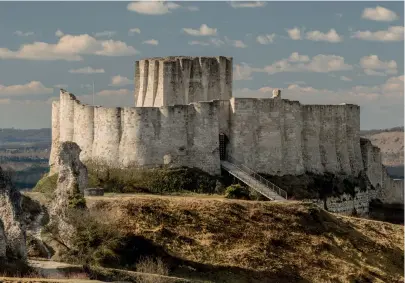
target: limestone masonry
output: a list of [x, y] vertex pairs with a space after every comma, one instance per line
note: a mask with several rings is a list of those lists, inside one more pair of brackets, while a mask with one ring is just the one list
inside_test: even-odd
[[390, 179], [381, 163], [379, 149], [372, 146], [368, 140], [360, 139], [360, 107], [352, 104], [330, 105], [303, 105], [296, 101], [282, 99], [280, 91], [275, 91], [272, 98], [262, 99], [232, 97], [232, 57], [178, 57], [154, 58], [137, 61], [135, 73], [135, 107], [112, 108], [84, 105], [68, 92], [61, 90], [59, 100], [52, 103], [52, 148], [50, 160], [51, 173], [57, 171], [58, 143], [73, 140], [82, 150], [80, 157], [82, 161], [102, 161], [112, 167], [145, 166], [150, 167], [166, 165], [172, 167], [186, 166], [199, 168], [211, 174], [221, 174], [219, 137], [221, 133], [227, 137], [226, 151], [227, 155], [260, 173], [275, 175], [297, 175], [309, 172], [321, 174], [326, 172], [357, 176], [363, 169], [374, 186], [379, 188], [381, 200], [403, 202], [403, 184]]

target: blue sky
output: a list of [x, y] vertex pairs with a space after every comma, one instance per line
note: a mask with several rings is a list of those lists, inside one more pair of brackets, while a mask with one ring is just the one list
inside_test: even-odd
[[234, 60], [234, 95], [248, 97], [271, 97], [272, 88], [282, 88], [282, 97], [308, 103], [324, 104], [353, 103], [361, 105], [361, 125], [363, 129], [392, 127], [402, 125], [404, 120], [404, 6], [402, 2], [162, 2], [0, 2], [0, 127], [31, 128], [51, 127], [51, 102], [58, 98], [60, 86], [75, 94], [85, 103], [91, 103], [91, 82], [95, 82], [96, 104], [108, 106], [130, 106], [134, 104], [133, 91], [134, 62], [145, 57], [177, 55], [204, 56], [232, 56]]

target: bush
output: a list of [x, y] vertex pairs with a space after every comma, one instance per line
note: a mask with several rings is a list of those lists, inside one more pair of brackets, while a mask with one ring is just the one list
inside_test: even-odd
[[226, 188], [225, 195], [226, 198], [233, 199], [242, 199], [249, 200], [251, 199], [250, 194], [248, 189], [238, 184], [234, 184]]
[[[70, 249], [63, 247], [67, 250], [61, 253], [61, 259], [71, 263], [78, 264], [107, 265], [115, 261], [118, 257], [116, 250], [121, 244], [123, 237], [118, 231], [117, 226], [105, 224], [98, 222], [95, 217], [86, 210], [80, 209], [70, 209], [67, 215], [69, 224], [74, 224], [75, 232], [70, 240], [73, 243], [74, 247]], [[57, 225], [54, 222], [54, 225], [50, 224], [45, 227], [44, 233], [53, 240], [59, 243], [64, 243], [60, 238]]]
[[54, 192], [57, 186], [58, 174], [54, 174], [50, 176], [48, 175], [44, 175], [44, 177], [38, 181], [38, 182], [34, 188], [33, 189], [34, 192], [40, 192], [44, 194], [47, 197], [51, 199], [53, 198], [54, 194]]
[[179, 168], [155, 168], [151, 169], [139, 168], [129, 168], [123, 169], [113, 168], [109, 168], [101, 163], [93, 162], [87, 164], [89, 175], [89, 187], [102, 187], [106, 192], [127, 193], [135, 193], [140, 192], [157, 193], [161, 194], [165, 193], [188, 192], [213, 194], [214, 193], [223, 193], [221, 187], [217, 184], [220, 179], [196, 168], [189, 168], [185, 167]]
[[168, 282], [167, 278], [162, 278], [157, 276], [149, 275], [148, 274], [152, 274], [168, 276], [169, 274], [169, 270], [165, 263], [159, 258], [153, 259], [149, 257], [141, 259], [141, 260], [136, 266], [136, 271], [139, 272], [143, 273], [147, 273], [147, 274], [139, 275], [137, 277], [137, 282], [144, 283], [163, 283]]

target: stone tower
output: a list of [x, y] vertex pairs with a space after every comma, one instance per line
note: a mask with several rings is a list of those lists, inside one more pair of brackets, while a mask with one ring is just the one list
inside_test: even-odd
[[145, 59], [136, 61], [135, 80], [135, 107], [156, 107], [188, 104], [194, 102], [217, 100], [229, 100], [232, 96], [232, 58], [228, 57], [196, 57], [177, 56], [173, 57], [161, 57]]

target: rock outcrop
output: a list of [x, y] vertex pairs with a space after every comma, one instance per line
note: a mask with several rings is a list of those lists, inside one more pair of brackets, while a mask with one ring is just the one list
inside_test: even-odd
[[23, 223], [23, 214], [21, 206], [21, 194], [13, 186], [11, 180], [10, 175], [0, 167], [0, 258], [14, 260], [23, 260], [27, 259], [26, 244], [25, 226]]
[[85, 165], [81, 162], [79, 158], [81, 150], [77, 144], [73, 142], [66, 142], [59, 144], [58, 152], [59, 152], [57, 163], [59, 167], [59, 173], [55, 195], [50, 207], [50, 225], [55, 228], [58, 235], [58, 239], [68, 248], [72, 248], [71, 240], [72, 236], [75, 232], [74, 223], [72, 223], [71, 214], [72, 210], [85, 208], [85, 202], [83, 192], [86, 187], [88, 182], [87, 169]]

